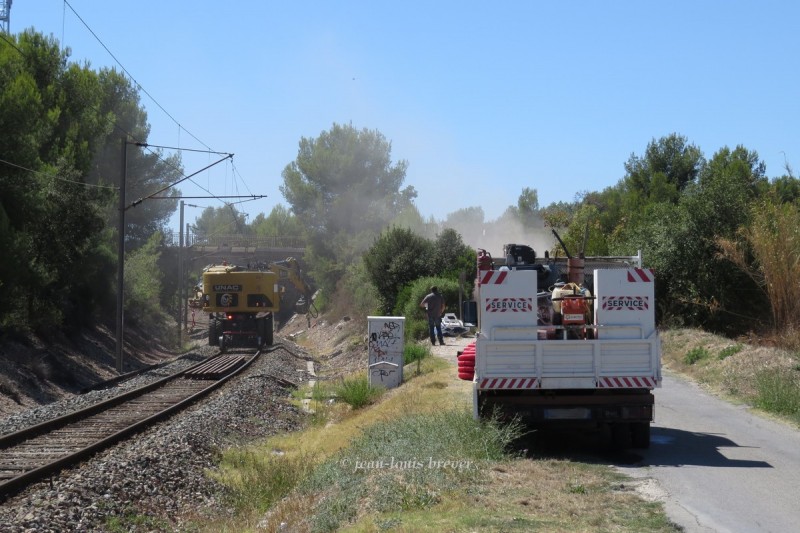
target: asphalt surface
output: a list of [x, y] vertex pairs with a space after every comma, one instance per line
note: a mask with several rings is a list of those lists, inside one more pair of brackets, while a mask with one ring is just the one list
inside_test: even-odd
[[708, 394], [697, 385], [665, 372], [663, 387], [656, 390], [656, 420], [652, 428], [651, 449], [635, 452], [641, 455], [641, 463], [619, 468], [631, 477], [655, 479], [656, 496], [664, 502], [668, 516], [688, 533], [701, 532], [774, 532], [779, 533], [800, 531], [800, 431], [787, 425], [754, 413], [746, 406], [734, 405]]

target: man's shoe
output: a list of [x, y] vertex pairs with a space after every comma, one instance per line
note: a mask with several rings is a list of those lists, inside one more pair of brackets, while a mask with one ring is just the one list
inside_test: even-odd
[[440, 340], [439, 343], [441, 345], [445, 345], [445, 344], [444, 340]]

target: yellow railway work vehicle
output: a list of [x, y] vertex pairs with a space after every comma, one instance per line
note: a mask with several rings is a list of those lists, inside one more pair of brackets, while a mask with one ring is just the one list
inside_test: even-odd
[[268, 346], [273, 344], [275, 317], [287, 304], [284, 300], [287, 282], [301, 292], [300, 300], [296, 304], [297, 312], [308, 312], [312, 301], [311, 289], [303, 279], [297, 261], [290, 258], [284, 261], [247, 267], [225, 264], [207, 267], [203, 273], [203, 291], [202, 302], [203, 310], [209, 314], [209, 345], [218, 346], [222, 352], [229, 346]]

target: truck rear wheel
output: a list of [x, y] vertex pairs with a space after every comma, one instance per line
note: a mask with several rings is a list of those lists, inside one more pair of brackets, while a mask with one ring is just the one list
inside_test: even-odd
[[209, 335], [208, 342], [209, 346], [217, 346], [219, 342], [219, 338], [217, 332], [217, 323], [216, 318], [210, 318], [209, 323]]
[[270, 315], [263, 320], [263, 326], [264, 330], [262, 336], [264, 345], [269, 346], [273, 345], [274, 339], [274, 316], [271, 312]]
[[614, 423], [611, 428], [612, 432], [612, 442], [614, 447], [618, 449], [627, 449], [632, 447], [632, 435], [631, 424], [625, 423]]
[[650, 447], [650, 422], [637, 422], [631, 424], [632, 444], [633, 448], [638, 448], [645, 449]]

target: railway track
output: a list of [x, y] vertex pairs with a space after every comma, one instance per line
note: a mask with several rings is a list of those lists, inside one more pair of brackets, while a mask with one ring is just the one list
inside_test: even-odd
[[63, 468], [78, 462], [193, 403], [248, 367], [262, 352], [251, 354], [239, 354], [219, 355], [173, 375], [89, 407], [17, 432], [0, 437], [0, 502], [31, 484], [53, 474]]

